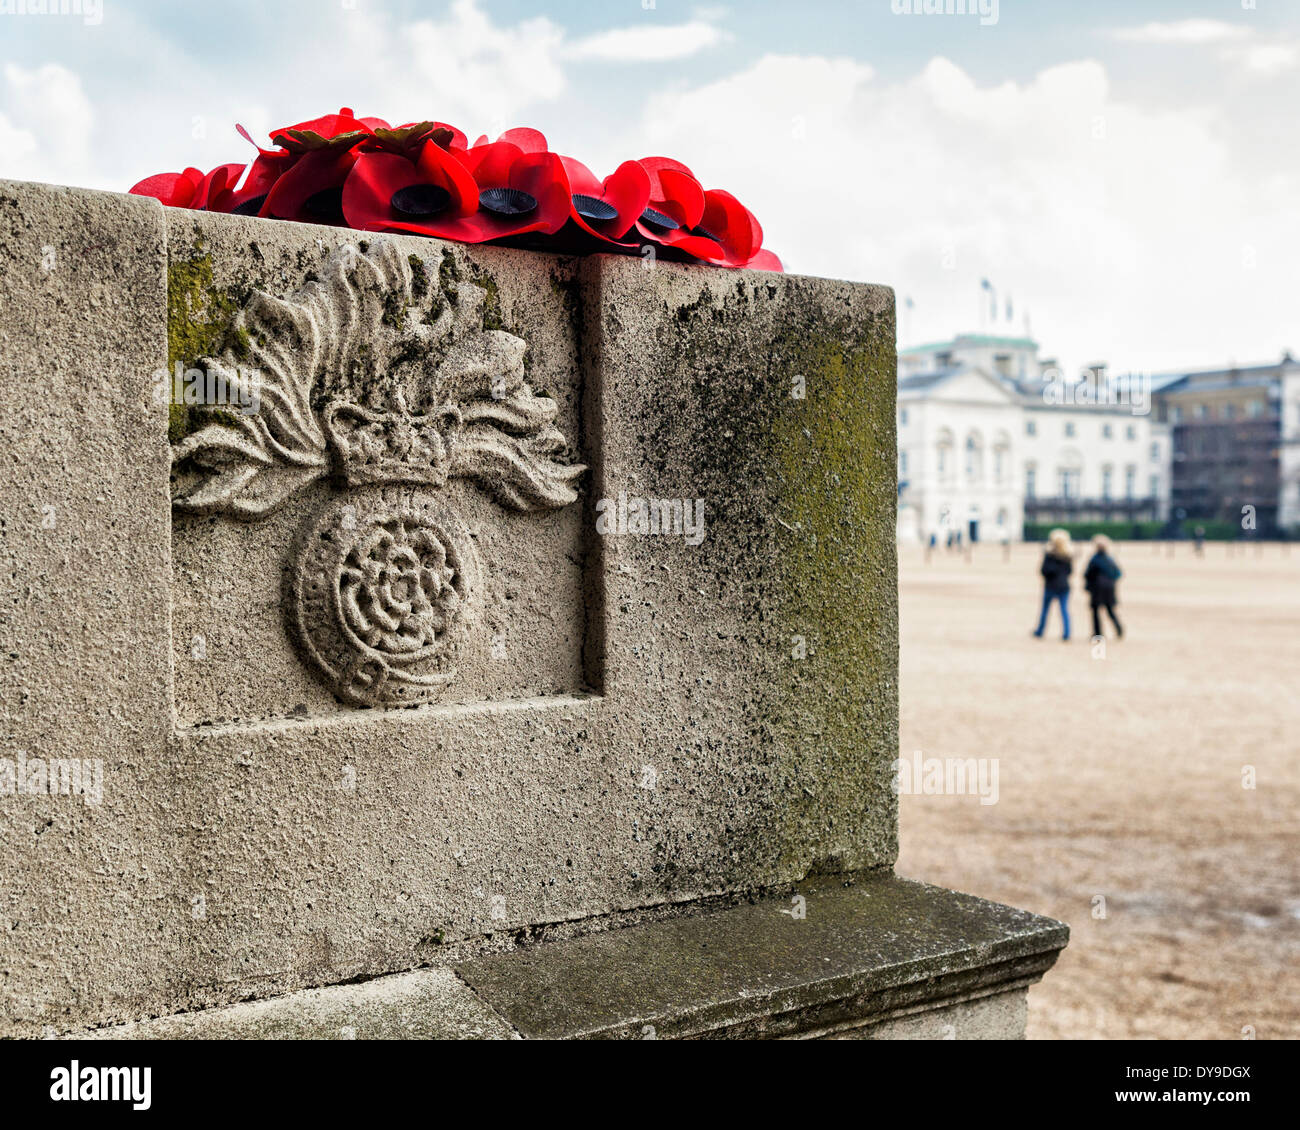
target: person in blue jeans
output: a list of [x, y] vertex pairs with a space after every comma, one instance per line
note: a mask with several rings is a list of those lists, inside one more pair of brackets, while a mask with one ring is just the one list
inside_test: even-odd
[[1043, 600], [1039, 623], [1033, 635], [1038, 638], [1043, 637], [1051, 604], [1059, 602], [1063, 631], [1062, 639], [1068, 641], [1070, 637], [1070, 623], [1068, 607], [1069, 591], [1069, 578], [1073, 564], [1073, 550], [1068, 532], [1058, 527], [1050, 532], [1046, 551], [1040, 571], [1044, 579]]

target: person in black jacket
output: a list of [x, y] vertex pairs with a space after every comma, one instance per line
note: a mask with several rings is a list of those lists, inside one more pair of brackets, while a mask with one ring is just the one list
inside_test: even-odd
[[1066, 530], [1058, 528], [1050, 532], [1046, 551], [1040, 571], [1044, 579], [1044, 593], [1039, 623], [1033, 634], [1039, 638], [1043, 636], [1049, 611], [1053, 602], [1059, 602], [1063, 628], [1063, 640], [1068, 641], [1070, 637], [1070, 622], [1068, 609], [1069, 579], [1073, 564], [1073, 551], [1069, 535]]
[[1094, 638], [1103, 636], [1100, 611], [1105, 610], [1114, 626], [1117, 638], [1123, 638], [1123, 629], [1115, 614], [1115, 606], [1118, 602], [1117, 593], [1117, 583], [1122, 574], [1111, 553], [1111, 543], [1107, 537], [1099, 535], [1094, 540], [1095, 551], [1086, 568], [1084, 576], [1084, 585], [1090, 595]]

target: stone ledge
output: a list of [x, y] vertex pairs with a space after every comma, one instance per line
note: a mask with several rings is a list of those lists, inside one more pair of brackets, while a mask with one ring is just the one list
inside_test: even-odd
[[301, 991], [283, 997], [137, 1022], [73, 1035], [68, 1039], [131, 1040], [325, 1040], [348, 1039], [375, 1040], [512, 1039], [518, 1036], [449, 969], [429, 969], [378, 978], [361, 983]]
[[1049, 969], [1068, 940], [1068, 927], [1056, 921], [966, 895], [895, 877], [873, 877], [804, 891], [806, 918], [792, 917], [793, 903], [764, 900], [718, 913], [663, 921], [472, 961], [456, 968], [464, 980], [526, 1038], [642, 1037], [650, 1025], [659, 1038], [714, 1036], [737, 1037], [794, 1035], [875, 1024], [903, 1015], [1027, 987]]
[[1068, 928], [1059, 922], [964, 894], [890, 876], [862, 876], [803, 890], [805, 918], [795, 918], [793, 900], [765, 899], [725, 910], [651, 922], [466, 961], [452, 969], [433, 969], [103, 1030], [99, 1038], [507, 1038], [558, 1039], [573, 1038], [934, 1037], [972, 1022], [985, 1035], [1017, 1036], [1023, 1033], [1025, 989], [1049, 969], [1068, 939]]

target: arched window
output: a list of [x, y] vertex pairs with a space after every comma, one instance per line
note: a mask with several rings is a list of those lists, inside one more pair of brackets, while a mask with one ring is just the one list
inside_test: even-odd
[[1058, 496], [1064, 499], [1077, 499], [1081, 497], [1081, 490], [1083, 470], [1083, 458], [1077, 449], [1067, 448], [1061, 453], [1057, 468]]
[[954, 444], [953, 433], [945, 427], [939, 433], [936, 440], [936, 468], [938, 477], [942, 480], [950, 480], [954, 471], [952, 455]]
[[967, 481], [971, 483], [980, 483], [983, 479], [983, 443], [982, 436], [977, 432], [970, 432], [965, 441], [965, 473]]
[[996, 433], [993, 440], [993, 479], [996, 485], [1001, 485], [1005, 483], [1008, 469], [1010, 465], [1010, 435], [1003, 430]]

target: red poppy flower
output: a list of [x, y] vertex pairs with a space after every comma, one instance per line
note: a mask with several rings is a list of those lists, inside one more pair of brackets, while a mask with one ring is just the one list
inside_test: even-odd
[[411, 232], [454, 239], [462, 238], [463, 221], [479, 208], [479, 190], [475, 179], [456, 157], [432, 141], [425, 141], [414, 158], [387, 151], [361, 152], [344, 185], [342, 205], [348, 225], [361, 230]]
[[645, 241], [674, 249], [703, 260], [716, 261], [724, 258], [725, 250], [716, 240], [696, 231], [705, 211], [705, 192], [691, 170], [681, 163], [665, 157], [646, 157], [639, 162], [648, 175], [651, 189], [648, 204], [635, 225], [636, 232]]
[[707, 190], [705, 194], [705, 208], [700, 222], [693, 230], [696, 235], [716, 242], [722, 249], [723, 253], [719, 261], [728, 267], [744, 267], [761, 247], [762, 230], [753, 214], [731, 194], [722, 190]]
[[[539, 130], [521, 127], [507, 130], [498, 138], [496, 142], [507, 142], [514, 145], [524, 153], [548, 152], [548, 144], [545, 137]], [[492, 144], [486, 135], [481, 135], [474, 144], [475, 149]]]
[[195, 210], [230, 211], [236, 200], [234, 189], [246, 167], [240, 164], [226, 164], [218, 167], [206, 175], [196, 168], [188, 168], [181, 173], [158, 174], [141, 181], [129, 191], [134, 194], [152, 196], [168, 206]]
[[750, 269], [770, 271], [776, 273], [784, 273], [784, 268], [782, 262], [776, 254], [766, 249], [760, 249], [745, 266]]
[[572, 158], [559, 157], [568, 181], [571, 201], [569, 221], [582, 231], [602, 242], [612, 243], [622, 239], [642, 214], [648, 204], [650, 192], [650, 177], [637, 161], [626, 161], [601, 182], [585, 165]]
[[310, 121], [272, 131], [270, 137], [274, 144], [291, 153], [299, 154], [325, 150], [335, 150], [349, 148], [372, 135], [373, 131], [366, 121], [373, 121], [385, 125], [380, 119], [359, 119], [354, 116], [352, 110], [345, 107], [336, 114], [327, 115]]
[[557, 234], [568, 221], [571, 209], [570, 191], [564, 167], [558, 155], [542, 150], [523, 151], [513, 142], [504, 140], [475, 146], [464, 155], [465, 165], [474, 177], [479, 190], [479, 210], [462, 221], [461, 234], [449, 237], [472, 243], [530, 233]]
[[180, 173], [162, 173], [148, 177], [134, 185], [129, 191], [132, 194], [154, 197], [167, 206], [183, 208], [202, 207], [193, 203], [204, 178], [203, 173], [196, 168], [188, 168]]
[[755, 217], [730, 192], [704, 189], [688, 167], [664, 156], [625, 162], [602, 181], [578, 160], [552, 153], [542, 132], [524, 127], [508, 130], [493, 142], [482, 136], [469, 148], [465, 133], [443, 122], [423, 120], [394, 127], [378, 117], [359, 118], [346, 106], [338, 112], [271, 132], [272, 149], [261, 148], [241, 125], [236, 128], [259, 152], [250, 169], [238, 164], [220, 165], [207, 174], [193, 168], [146, 178], [130, 191], [152, 196], [169, 206], [350, 226], [361, 230], [413, 232], [473, 243], [497, 240], [583, 252], [610, 245], [629, 251], [648, 241], [677, 255], [731, 267], [782, 271], [780, 259], [762, 248], [762, 230]]
[[341, 204], [343, 185], [358, 156], [354, 148], [323, 148], [304, 153], [277, 177], [256, 214], [260, 216], [342, 226], [345, 222]]
[[779, 259], [771, 253], [762, 251], [762, 230], [756, 218], [731, 194], [722, 190], [705, 191], [689, 168], [669, 158], [649, 157], [640, 162], [651, 180], [651, 193], [648, 207], [636, 224], [636, 232], [647, 240], [706, 261], [732, 267], [752, 266], [756, 269], [782, 270]]

